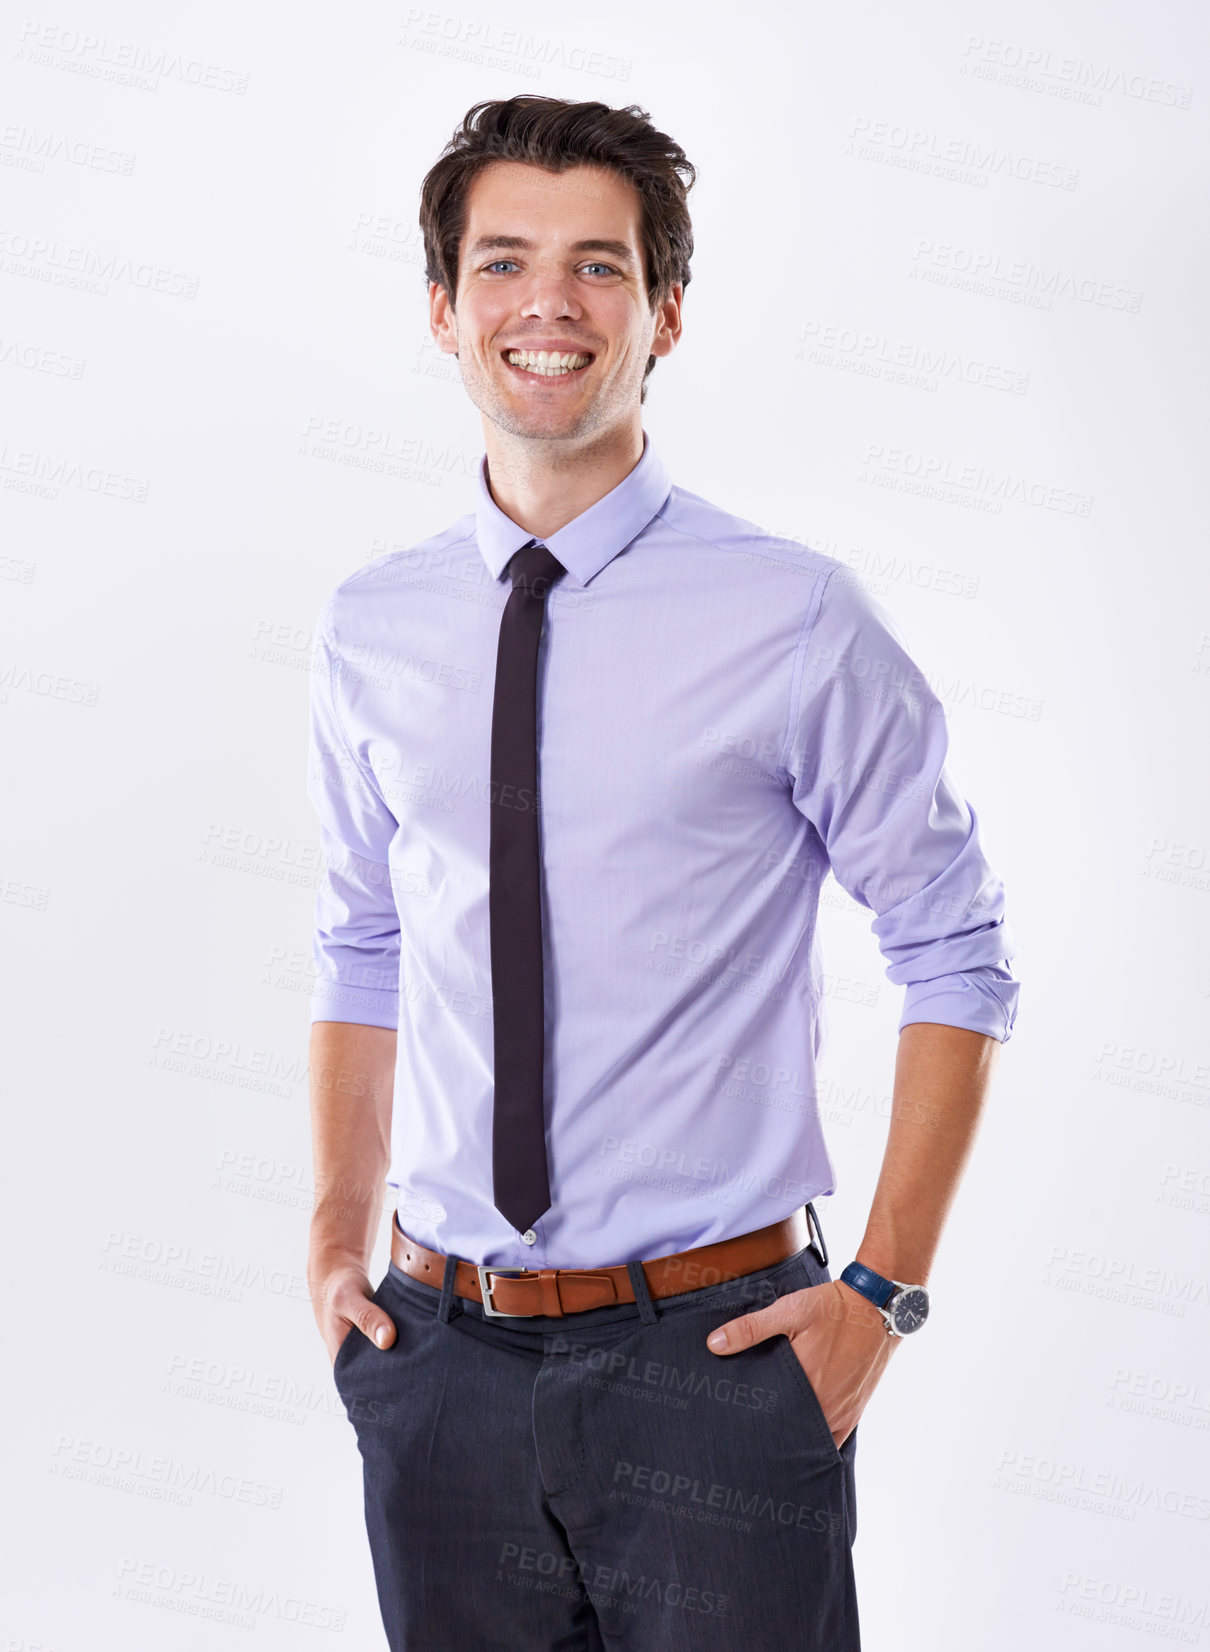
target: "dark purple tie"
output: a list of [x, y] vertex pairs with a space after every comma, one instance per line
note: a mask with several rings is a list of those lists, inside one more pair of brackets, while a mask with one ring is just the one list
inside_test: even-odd
[[537, 661], [546, 593], [566, 569], [545, 546], [532, 541], [513, 555], [508, 567], [513, 589], [505, 606], [499, 632], [491, 740], [489, 903], [495, 1070], [493, 1130], [493, 1190], [495, 1206], [517, 1230], [525, 1233], [550, 1206], [543, 1095], [544, 1013], [537, 767]]

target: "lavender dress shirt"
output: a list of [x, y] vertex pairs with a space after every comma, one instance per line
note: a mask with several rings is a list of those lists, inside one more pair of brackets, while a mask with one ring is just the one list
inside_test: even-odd
[[872, 918], [889, 981], [904, 988], [901, 1022], [934, 1021], [1008, 1039], [1019, 994], [1001, 884], [981, 850], [976, 814], [948, 776], [944, 711], [888, 615], [836, 559], [770, 534], [675, 485], [646, 435], [641, 461], [609, 494], [544, 541], [568, 570], [548, 596], [538, 675], [548, 1158], [553, 1202], [526, 1243], [492, 1204], [493, 1042], [488, 893], [490, 742], [496, 648], [510, 556], [531, 538], [493, 503], [480, 458], [476, 507], [440, 534], [371, 561], [337, 585], [320, 615], [313, 672], [308, 792], [318, 813], [326, 873], [315, 904], [313, 1019], [398, 1028], [389, 1182], [404, 1230], [426, 1246], [496, 1266], [592, 1266], [653, 1257], [753, 1230], [835, 1189], [815, 1092], [824, 981], [815, 931], [820, 888], [829, 871]]

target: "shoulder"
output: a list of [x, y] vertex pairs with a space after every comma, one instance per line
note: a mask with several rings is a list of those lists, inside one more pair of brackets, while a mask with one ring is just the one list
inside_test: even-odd
[[[664, 526], [697, 548], [700, 556], [742, 571], [739, 583], [747, 595], [755, 595], [764, 611], [785, 614], [797, 637], [792, 692], [842, 668], [857, 672], [870, 668], [876, 676], [907, 671], [911, 664], [906, 637], [897, 617], [873, 594], [851, 565], [808, 541], [747, 519], [683, 488], [673, 487], [659, 515]], [[737, 584], [724, 582], [720, 588], [734, 592]]]
[[764, 581], [777, 588], [789, 581], [798, 581], [801, 589], [821, 592], [825, 586], [840, 581], [847, 584], [853, 581], [852, 572], [842, 562], [801, 539], [751, 521], [681, 487], [673, 486], [658, 516], [663, 527], [682, 540], [687, 547], [696, 546], [703, 558], [726, 559], [729, 564], [741, 565], [753, 582]]
[[427, 581], [439, 580], [448, 573], [453, 561], [462, 550], [478, 556], [474, 535], [475, 513], [469, 513], [445, 529], [414, 544], [395, 545], [375, 555], [345, 577], [330, 591], [320, 612], [319, 633], [333, 646], [339, 649], [343, 640], [357, 641], [379, 625], [398, 602], [404, 601]]

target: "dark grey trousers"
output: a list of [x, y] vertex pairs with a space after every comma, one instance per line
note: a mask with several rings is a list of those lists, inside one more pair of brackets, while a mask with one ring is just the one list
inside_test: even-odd
[[397, 1325], [397, 1340], [383, 1351], [354, 1329], [340, 1345], [333, 1374], [363, 1457], [366, 1521], [382, 1618], [391, 1652], [815, 1652], [860, 1652], [852, 1547], [856, 1532], [854, 1469], [856, 1430], [837, 1451], [817, 1398], [787, 1337], [778, 1334], [738, 1354], [715, 1356], [704, 1341], [715, 1324], [831, 1277], [810, 1247], [784, 1263], [737, 1280], [652, 1302], [637, 1264], [629, 1266], [639, 1301], [562, 1318], [493, 1319], [452, 1292], [452, 1265], [441, 1289], [413, 1280], [391, 1263], [373, 1298]]

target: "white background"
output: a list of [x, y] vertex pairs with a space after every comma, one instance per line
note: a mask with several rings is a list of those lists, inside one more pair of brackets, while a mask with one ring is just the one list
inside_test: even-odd
[[[698, 242], [681, 346], [653, 372], [644, 423], [680, 485], [850, 562], [896, 617], [950, 710], [952, 771], [977, 810], [1020, 946], [1021, 1013], [934, 1273], [935, 1319], [895, 1360], [861, 1427], [857, 1564], [868, 1652], [1007, 1652], [1209, 1643], [1208, 1363], [1210, 844], [1205, 755], [1210, 649], [1204, 558], [1208, 49], [1200, 7], [1099, 5], [638, 6], [325, 6], [155, 8], [145, 3], [11, 13], [1, 35], [0, 396], [4, 928], [7, 1504], [0, 1645], [14, 1652], [165, 1648], [382, 1646], [353, 1437], [331, 1385], [303, 1281], [310, 1191], [305, 1045], [317, 830], [304, 789], [310, 631], [326, 593], [371, 554], [425, 538], [471, 508], [480, 418], [428, 334], [416, 203], [421, 177], [472, 102], [522, 91], [643, 105], [700, 168], [691, 203]], [[859, 1240], [884, 1141], [898, 1007], [864, 914], [841, 898], [825, 909], [826, 965], [847, 987], [830, 1000], [828, 1135], [841, 1182], [823, 1217], [840, 1266]], [[232, 1590], [256, 1602], [244, 1618], [223, 1621]]]

